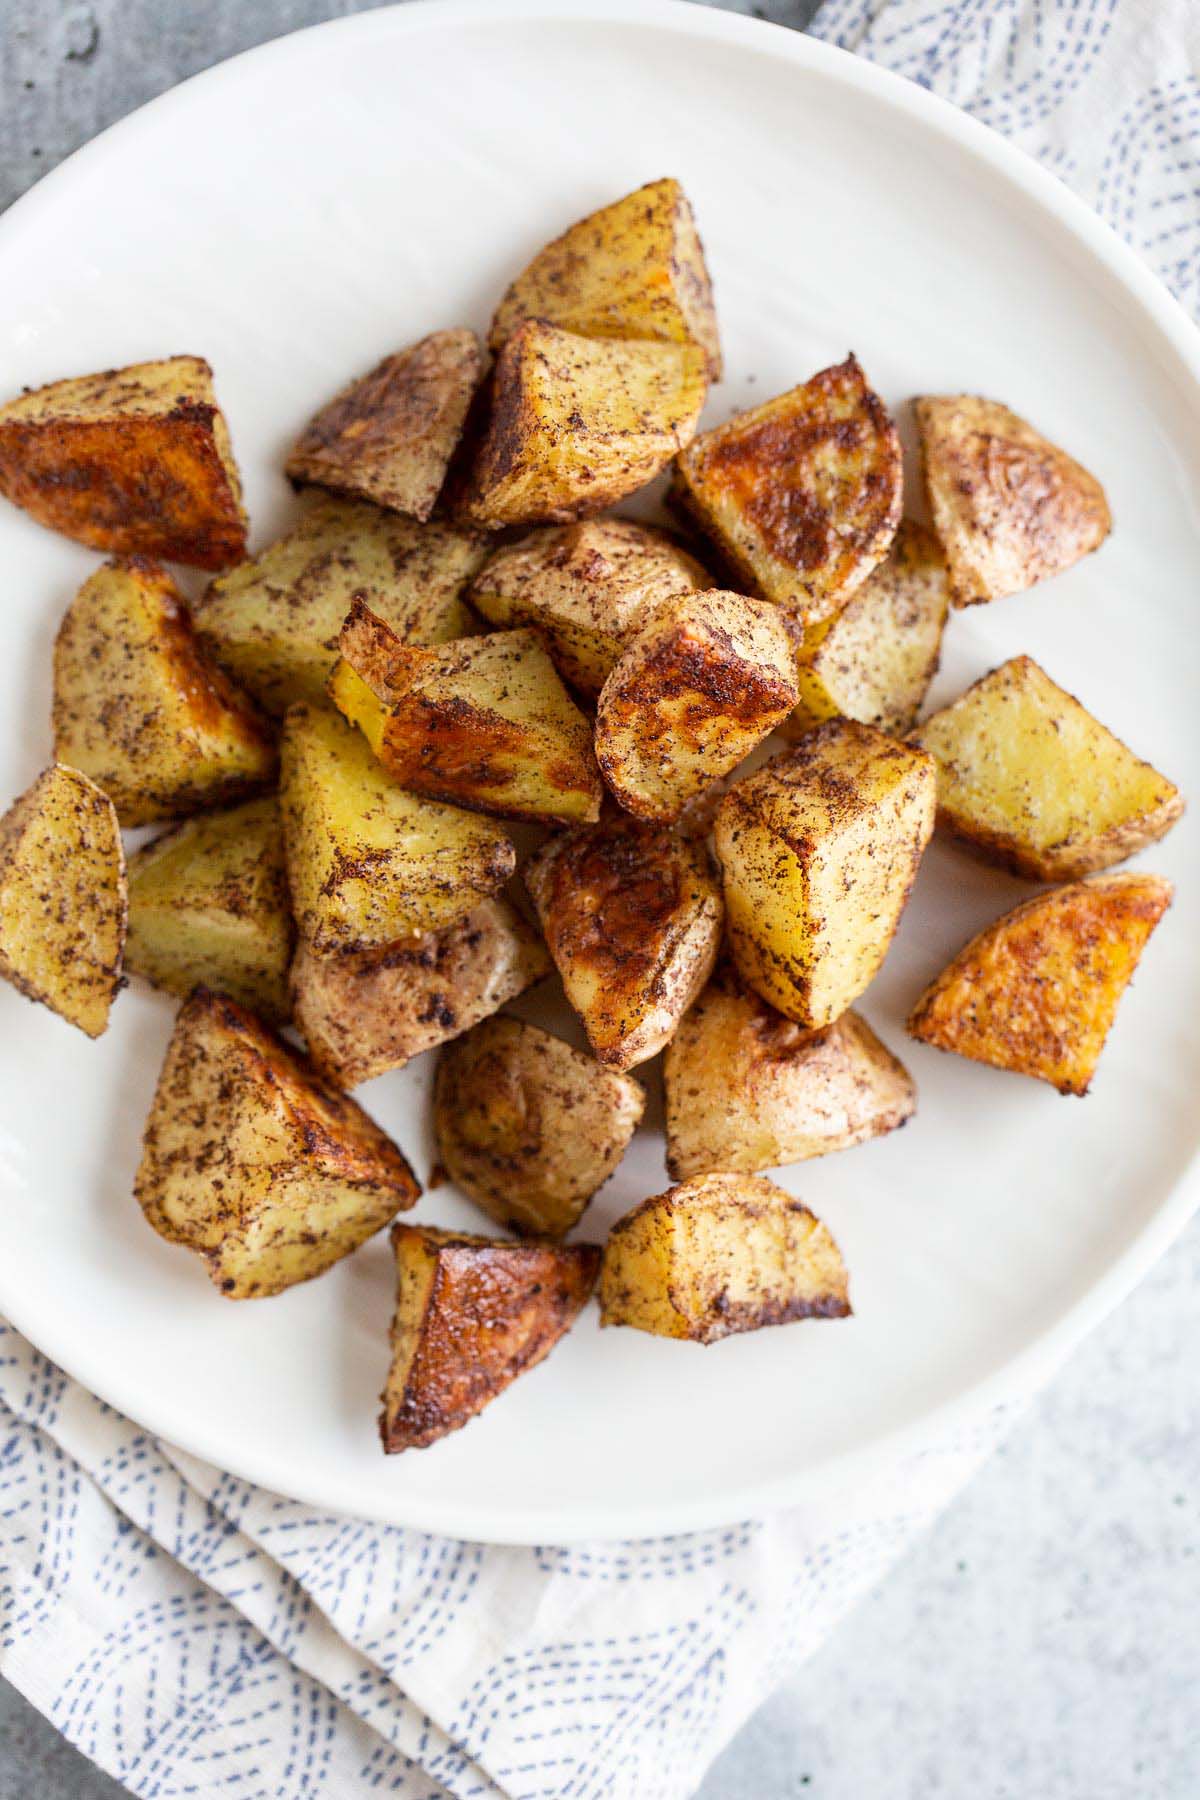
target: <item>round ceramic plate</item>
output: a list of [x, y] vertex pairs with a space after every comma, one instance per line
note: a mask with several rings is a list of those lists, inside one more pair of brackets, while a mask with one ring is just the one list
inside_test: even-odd
[[[379, 356], [441, 325], [484, 325], [504, 284], [542, 242], [594, 207], [664, 173], [681, 178], [700, 218], [715, 284], [729, 375], [709, 399], [708, 423], [790, 386], [853, 350], [901, 418], [913, 393], [970, 390], [1001, 398], [1075, 453], [1105, 481], [1117, 525], [1104, 549], [1052, 584], [950, 620], [938, 700], [1004, 658], [1026, 651], [1186, 791], [1200, 795], [1194, 642], [1200, 575], [1200, 348], [1186, 318], [1112, 235], [1022, 155], [918, 89], [800, 35], [687, 5], [444, 2], [362, 15], [270, 45], [185, 84], [108, 133], [50, 177], [0, 223], [0, 391], [148, 357], [199, 351], [211, 360], [245, 474], [255, 546], [285, 527], [295, 508], [280, 472], [285, 450], [317, 403]], [[598, 1327], [592, 1308], [554, 1353], [464, 1430], [430, 1449], [385, 1460], [375, 1434], [393, 1286], [385, 1237], [317, 1281], [271, 1301], [234, 1305], [219, 1298], [196, 1260], [155, 1237], [130, 1197], [142, 1126], [175, 1008], [135, 983], [96, 1044], [5, 988], [0, 993], [0, 1311], [70, 1373], [146, 1427], [230, 1471], [319, 1506], [491, 1541], [563, 1540], [715, 1525], [795, 1498], [945, 1419], [1066, 1347], [1130, 1287], [1191, 1211], [1200, 1068], [1197, 842], [1187, 820], [1141, 861], [1178, 880], [1178, 901], [1151, 945], [1085, 1102], [906, 1042], [901, 1023], [918, 990], [968, 936], [1030, 890], [938, 841], [927, 856], [899, 935], [863, 1010], [917, 1077], [920, 1113], [903, 1133], [781, 1175], [834, 1229], [851, 1270], [854, 1319], [764, 1331], [706, 1349]], [[65, 605], [98, 559], [4, 508], [0, 793], [16, 794], [48, 759], [50, 642]], [[427, 1174], [429, 1058], [361, 1089], [361, 1099]], [[584, 1223], [590, 1236], [665, 1183], [656, 1068], [646, 1125]], [[468, 1204], [443, 1186], [420, 1201], [418, 1219], [479, 1225]], [[568, 1016], [542, 998], [528, 1011], [574, 1036]]]

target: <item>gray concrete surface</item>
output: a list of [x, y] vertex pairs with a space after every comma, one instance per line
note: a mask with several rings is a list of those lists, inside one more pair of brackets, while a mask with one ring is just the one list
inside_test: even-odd
[[[881, 1589], [864, 1604], [805, 1670], [767, 1703], [715, 1766], [696, 1800], [1138, 1800], [1196, 1800], [1200, 1793], [1200, 1613], [1197, 1590], [1200, 1500], [1200, 1230], [1196, 1225], [1134, 1297], [1089, 1341], [1000, 1453]], [[320, 19], [364, 9], [348, 0], [0, 0], [0, 207], [107, 124], [189, 74], [236, 51]], [[94, 1770], [20, 1697], [0, 1682], [0, 1800], [118, 1800], [124, 1791]], [[807, 0], [739, 7], [800, 27], [815, 9]]]

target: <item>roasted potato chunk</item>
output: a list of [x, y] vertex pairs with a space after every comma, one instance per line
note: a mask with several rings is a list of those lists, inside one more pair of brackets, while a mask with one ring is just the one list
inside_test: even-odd
[[1096, 720], [1073, 696], [1055, 684], [1033, 659], [1020, 655], [989, 673], [952, 704], [933, 714], [910, 738], [937, 760], [938, 820], [993, 859], [1032, 879], [1061, 882], [1108, 868], [1164, 836], [1185, 810], [1179, 790]]
[[798, 695], [792, 642], [778, 608], [726, 591], [685, 592], [663, 603], [628, 644], [605, 684], [598, 701], [595, 736], [596, 757], [606, 784], [625, 810], [641, 818], [669, 821], [678, 817], [685, 804], [729, 772], [794, 708]]
[[218, 990], [271, 1021], [285, 1021], [289, 1013], [287, 978], [292, 938], [279, 807], [275, 796], [264, 796], [228, 810], [189, 819], [135, 852], [129, 863], [129, 925], [125, 967], [166, 991], [186, 997], [198, 984]]
[[498, 896], [484, 900], [461, 920], [439, 932], [366, 951], [320, 952], [301, 941], [291, 968], [294, 1020], [307, 1041], [309, 1055], [325, 1080], [348, 1090], [467, 1030], [550, 973], [551, 960], [536, 932], [508, 901]]
[[109, 798], [85, 774], [59, 764], [46, 769], [0, 820], [0, 975], [29, 998], [44, 1004], [94, 1039], [104, 1032], [120, 980], [126, 928], [126, 869], [116, 814]]
[[211, 368], [202, 357], [180, 356], [51, 383], [0, 406], [0, 492], [41, 524], [96, 549], [119, 555], [142, 555], [214, 570], [223, 568], [244, 554], [247, 533], [240, 479], [224, 417], [216, 403]]
[[515, 848], [497, 825], [476, 815], [428, 801], [401, 789], [376, 760], [364, 738], [331, 709], [298, 705], [286, 714], [282, 742], [281, 798], [288, 877], [294, 912], [302, 936], [317, 950], [367, 950], [449, 927], [502, 886], [515, 870]]
[[427, 1445], [466, 1424], [516, 1379], [543, 1359], [567, 1331], [591, 1294], [600, 1260], [595, 1246], [506, 1241], [426, 1227], [397, 1225], [392, 1234], [398, 1273], [397, 1305], [391, 1332], [392, 1362], [382, 1399], [381, 1438], [386, 1454]]
[[627, 519], [594, 519], [535, 531], [517, 543], [497, 551], [475, 580], [468, 597], [480, 613], [495, 625], [530, 625], [541, 631], [561, 675], [582, 694], [596, 696], [629, 639], [661, 602], [681, 592], [712, 587], [708, 573], [666, 533]]
[[262, 552], [214, 581], [194, 609], [195, 626], [202, 645], [271, 713], [281, 716], [294, 701], [320, 701], [337, 656], [339, 632], [354, 599], [359, 597], [407, 643], [438, 644], [470, 632], [473, 622], [462, 597], [467, 584], [484, 562], [489, 541], [484, 534], [437, 521], [424, 525], [368, 504], [322, 495], [312, 498], [295, 529]]
[[794, 610], [809, 628], [834, 615], [886, 555], [900, 519], [902, 470], [899, 439], [889, 414], [852, 354], [844, 363], [819, 372], [806, 383], [695, 438], [676, 463], [675, 497], [716, 545], [724, 559], [755, 594]]
[[507, 817], [577, 822], [597, 819], [602, 791], [589, 724], [568, 695], [539, 635], [529, 628], [493, 633], [433, 649], [405, 646], [384, 622], [357, 600], [341, 636], [342, 657], [331, 678], [328, 691], [343, 714], [361, 729], [381, 763], [401, 785], [415, 793]]
[[827, 719], [843, 716], [901, 735], [914, 725], [927, 690], [937, 670], [948, 607], [947, 569], [936, 538], [922, 524], [903, 520], [888, 557], [859, 588], [837, 615], [799, 636], [797, 661], [799, 704], [780, 730], [791, 739]]
[[920, 434], [924, 479], [931, 515], [949, 565], [952, 603], [959, 608], [1016, 593], [1067, 569], [1102, 543], [1112, 526], [1104, 488], [1086, 469], [1003, 405], [972, 395], [918, 398], [915, 408]]
[[226, 997], [199, 988], [180, 1010], [147, 1123], [134, 1191], [149, 1224], [164, 1238], [199, 1253], [213, 1282], [231, 1299], [261, 1298], [320, 1275], [417, 1199], [420, 1188], [400, 1150], [354, 1102], [323, 1085], [309, 1066], [248, 1012]]
[[156, 565], [137, 559], [104, 566], [83, 585], [60, 626], [54, 649], [53, 725], [57, 758], [86, 773], [110, 796], [125, 827], [166, 819], [239, 798], [267, 784], [276, 769], [276, 748], [271, 730], [250, 701], [199, 651], [184, 601], [169, 576]]
[[1097, 876], [1044, 893], [1016, 907], [974, 938], [927, 988], [908, 1019], [908, 1030], [919, 1040], [970, 1059], [1047, 1082], [1065, 1096], [1086, 1094], [1123, 993], [1132, 977], [1147, 942], [1172, 900], [1172, 884], [1160, 877], [1129, 872]]
[[609, 1068], [628, 1069], [651, 1058], [666, 1043], [711, 972], [719, 944], [723, 912], [719, 888], [710, 873], [705, 849], [662, 828], [614, 818], [551, 838], [526, 864], [524, 874], [551, 954], [562, 978], [566, 997], [580, 1017], [595, 1057]]
[[439, 1060], [435, 1084], [434, 1117], [440, 1160], [455, 1183], [498, 1223], [517, 1231], [560, 1238], [574, 1227], [593, 1195], [615, 1171], [643, 1114], [646, 1095], [630, 1076], [598, 1066], [593, 1059], [537, 1027], [511, 1017], [491, 1017], [445, 1048]]
[[933, 759], [860, 723], [836, 719], [807, 734], [793, 751], [778, 757], [728, 790], [718, 810], [713, 841], [722, 870], [730, 943], [741, 978], [786, 1017], [814, 1030], [830, 1024], [860, 995], [877, 972], [893, 936], [934, 823], [936, 780]]
[[614, 1225], [603, 1251], [599, 1291], [602, 1326], [625, 1325], [656, 1335], [710, 1344], [727, 1336], [805, 1318], [838, 1318], [850, 1314], [847, 1273], [840, 1253], [829, 1231], [802, 1203], [760, 1176], [711, 1172], [644, 1201]]
[[493, 373], [490, 418], [477, 454], [463, 506], [467, 518], [490, 528], [572, 520], [602, 511], [648, 483], [692, 437], [706, 394], [704, 353], [693, 346], [650, 342], [597, 341], [564, 331], [541, 320], [527, 320], [507, 340]]
[[344, 389], [312, 418], [287, 459], [286, 472], [294, 482], [311, 482], [426, 521], [432, 512], [484, 367], [482, 349], [474, 332], [466, 329], [440, 330], [388, 358]]
[[915, 1111], [917, 1093], [907, 1072], [861, 1017], [850, 1010], [821, 1031], [811, 1032], [784, 1018], [741, 982], [732, 968], [722, 967], [685, 1016], [665, 1055], [667, 1168], [674, 1181], [716, 1171], [750, 1172], [796, 1163], [857, 1145], [902, 1126]]
[[654, 340], [698, 346], [705, 354], [709, 380], [721, 378], [721, 355], [710, 279], [690, 203], [676, 179], [653, 181], [578, 222], [541, 251], [508, 290], [494, 318], [488, 344], [497, 353], [523, 319], [539, 318], [586, 337]]

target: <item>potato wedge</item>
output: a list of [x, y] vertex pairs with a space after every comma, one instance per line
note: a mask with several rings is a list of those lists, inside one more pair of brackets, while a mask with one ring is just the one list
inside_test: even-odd
[[666, 533], [627, 519], [612, 518], [538, 530], [494, 555], [473, 582], [468, 598], [484, 617], [496, 625], [530, 625], [541, 631], [561, 675], [582, 694], [596, 696], [629, 639], [660, 602], [684, 591], [705, 589], [714, 585], [704, 569]]
[[909, 740], [936, 758], [939, 822], [1018, 874], [1045, 881], [1069, 880], [1113, 866], [1165, 835], [1185, 810], [1179, 789], [1133, 752], [1027, 656], [1018, 656], [987, 674], [950, 705], [931, 715]]
[[311, 419], [286, 461], [286, 473], [295, 483], [310, 482], [426, 521], [432, 513], [474, 393], [484, 374], [483, 352], [475, 333], [465, 328], [438, 331], [384, 360], [343, 390]]
[[213, 582], [193, 610], [197, 636], [210, 654], [272, 714], [281, 715], [293, 701], [320, 701], [337, 656], [339, 633], [354, 598], [359, 597], [407, 643], [439, 644], [477, 629], [462, 598], [467, 584], [486, 559], [488, 540], [485, 534], [438, 521], [424, 525], [369, 504], [316, 494], [292, 532]]
[[786, 1017], [814, 1030], [830, 1024], [860, 995], [877, 972], [893, 936], [934, 823], [936, 778], [932, 758], [855, 721], [835, 720], [814, 729], [796, 747], [730, 788], [718, 810], [713, 841], [722, 871], [730, 943], [741, 978]]
[[382, 1398], [381, 1437], [386, 1454], [427, 1445], [468, 1423], [519, 1376], [542, 1360], [571, 1326], [594, 1287], [600, 1252], [595, 1246], [506, 1241], [418, 1226], [397, 1225], [392, 1232], [398, 1275], [397, 1305], [391, 1332], [392, 1362]]
[[86, 775], [58, 763], [42, 773], [0, 819], [0, 975], [30, 999], [42, 1003], [94, 1039], [103, 1033], [120, 983], [127, 914], [125, 862], [116, 814], [110, 800]]
[[571, 700], [538, 633], [527, 627], [468, 639], [434, 649], [405, 646], [384, 622], [357, 599], [341, 635], [341, 658], [330, 679], [329, 693], [341, 712], [360, 729], [393, 779], [412, 792], [505, 817], [580, 822], [598, 818], [602, 791], [589, 722]]
[[434, 1121], [440, 1160], [455, 1183], [498, 1223], [519, 1232], [560, 1238], [576, 1225], [591, 1198], [615, 1171], [644, 1112], [645, 1093], [630, 1076], [599, 1066], [593, 1059], [537, 1027], [511, 1017], [491, 1017], [445, 1048], [439, 1058], [434, 1091]]
[[318, 950], [368, 950], [449, 927], [503, 885], [515, 870], [515, 848], [497, 825], [476, 815], [425, 800], [400, 788], [376, 760], [364, 738], [329, 708], [298, 705], [286, 714], [281, 747], [281, 801], [289, 885], [299, 932]]
[[287, 976], [293, 934], [286, 881], [279, 805], [275, 796], [264, 796], [227, 810], [190, 819], [134, 852], [129, 865], [129, 928], [125, 960], [127, 970], [172, 993], [185, 997], [198, 985], [214, 988], [273, 1022], [289, 1018]]
[[273, 733], [255, 707], [198, 648], [183, 598], [168, 575], [154, 564], [136, 559], [104, 566], [83, 585], [61, 623], [54, 647], [53, 723], [56, 759], [84, 771], [110, 796], [125, 827], [166, 819], [237, 799], [268, 784], [278, 761]]
[[909, 1018], [908, 1029], [916, 1039], [967, 1058], [1047, 1082], [1064, 1095], [1085, 1095], [1122, 997], [1149, 938], [1172, 901], [1172, 884], [1160, 877], [1127, 872], [1093, 877], [1036, 896], [1010, 911], [973, 939], [926, 989]]
[[712, 970], [720, 940], [723, 911], [719, 887], [710, 872], [705, 848], [664, 829], [616, 817], [551, 838], [525, 865], [524, 876], [568, 1000], [582, 1020], [593, 1053], [606, 1067], [626, 1070], [652, 1057], [665, 1045]]
[[1111, 516], [1102, 486], [1086, 469], [1005, 406], [975, 395], [924, 397], [915, 402], [926, 491], [931, 515], [949, 565], [952, 604], [958, 607], [994, 600], [1023, 590], [1066, 569], [1100, 545], [1111, 530]]
[[850, 1315], [847, 1274], [839, 1249], [826, 1227], [799, 1201], [760, 1176], [729, 1173], [704, 1174], [645, 1201], [616, 1223], [603, 1250], [599, 1294], [602, 1326], [624, 1325], [656, 1335], [710, 1344], [727, 1336], [805, 1318], [836, 1318]]
[[727, 591], [684, 592], [661, 604], [623, 650], [598, 699], [595, 734], [596, 757], [605, 782], [624, 809], [642, 819], [675, 820], [686, 804], [734, 768], [794, 708], [798, 696], [793, 645], [778, 608]]
[[301, 940], [291, 968], [294, 1021], [306, 1039], [309, 1055], [323, 1078], [341, 1088], [350, 1089], [468, 1030], [550, 973], [551, 960], [535, 930], [506, 899], [496, 896], [484, 900], [463, 918], [439, 932], [366, 951], [320, 952]]
[[477, 454], [463, 507], [466, 518], [489, 528], [569, 521], [602, 511], [648, 483], [692, 437], [706, 396], [705, 354], [694, 346], [647, 342], [598, 341], [564, 331], [541, 320], [527, 320], [508, 338], [494, 370], [490, 418]]
[[420, 1187], [400, 1150], [353, 1101], [323, 1085], [310, 1066], [248, 1012], [226, 997], [198, 988], [179, 1013], [145, 1131], [134, 1193], [149, 1224], [164, 1238], [199, 1253], [214, 1284], [232, 1300], [268, 1296], [321, 1274], [418, 1199]]
[[211, 368], [202, 357], [180, 356], [59, 381], [21, 395], [0, 408], [0, 492], [41, 524], [98, 550], [124, 556], [142, 555], [209, 569], [225, 568], [245, 553], [246, 531], [240, 479], [224, 417], [216, 403]]
[[850, 1010], [819, 1032], [810, 1032], [775, 1012], [727, 966], [721, 968], [684, 1018], [665, 1055], [667, 1167], [673, 1181], [717, 1171], [754, 1173], [843, 1150], [901, 1127], [916, 1110], [916, 1091], [909, 1074], [860, 1016]]
[[490, 328], [489, 347], [497, 353], [523, 320], [536, 317], [587, 337], [654, 340], [699, 346], [705, 353], [709, 380], [721, 379], [721, 353], [710, 279], [690, 203], [678, 181], [667, 178], [650, 183], [579, 221], [539, 253], [506, 292]]
[[674, 498], [696, 521], [751, 592], [794, 610], [809, 628], [834, 615], [886, 555], [900, 519], [902, 470], [899, 438], [889, 414], [852, 354], [843, 363], [819, 372], [806, 383], [695, 438], [677, 461]]

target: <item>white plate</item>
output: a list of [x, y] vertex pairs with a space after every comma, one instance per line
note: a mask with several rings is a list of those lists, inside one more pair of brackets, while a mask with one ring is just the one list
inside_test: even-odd
[[[1052, 585], [951, 620], [940, 697], [1008, 655], [1027, 650], [1190, 793], [1200, 793], [1194, 624], [1200, 592], [1198, 338], [1181, 313], [1115, 238], [1021, 154], [916, 88], [804, 37], [692, 6], [442, 2], [347, 19], [268, 46], [184, 85], [111, 131], [44, 182], [0, 224], [0, 391], [140, 358], [192, 350], [212, 359], [245, 474], [257, 545], [292, 515], [281, 457], [314, 404], [381, 354], [441, 324], [484, 323], [505, 282], [542, 241], [592, 207], [662, 173], [679, 175], [696, 205], [716, 284], [729, 376], [710, 401], [709, 420], [782, 389], [854, 348], [887, 400], [963, 388], [1000, 396], [1076, 453], [1106, 481], [1117, 526], [1104, 550]], [[898, 940], [864, 1008], [920, 1082], [920, 1116], [900, 1135], [783, 1175], [833, 1227], [852, 1269], [854, 1321], [765, 1331], [706, 1350], [598, 1328], [591, 1311], [552, 1356], [465, 1430], [429, 1450], [384, 1460], [374, 1432], [392, 1290], [386, 1241], [378, 1240], [320, 1281], [265, 1303], [223, 1302], [193, 1260], [149, 1232], [129, 1194], [140, 1131], [174, 1008], [138, 988], [121, 997], [107, 1038], [94, 1045], [5, 988], [0, 994], [0, 1310], [70, 1372], [143, 1425], [233, 1472], [322, 1507], [488, 1540], [532, 1541], [665, 1531], [729, 1521], [798, 1496], [1066, 1347], [1133, 1283], [1191, 1212], [1200, 1050], [1196, 832], [1187, 821], [1142, 861], [1178, 879], [1179, 899], [1150, 949], [1086, 1102], [906, 1044], [905, 1007], [964, 937], [1029, 891], [939, 843], [929, 854]], [[5, 508], [0, 793], [16, 793], [48, 758], [49, 651], [59, 615], [96, 559]], [[363, 1100], [427, 1172], [426, 1063], [363, 1089]], [[654, 1120], [586, 1221], [594, 1234], [666, 1181]], [[471, 1209], [443, 1188], [421, 1203], [420, 1218], [467, 1222]]]

